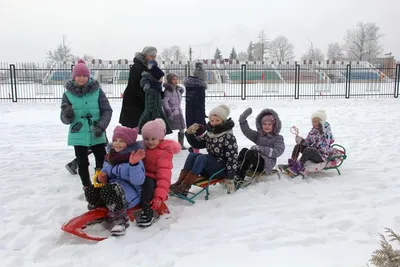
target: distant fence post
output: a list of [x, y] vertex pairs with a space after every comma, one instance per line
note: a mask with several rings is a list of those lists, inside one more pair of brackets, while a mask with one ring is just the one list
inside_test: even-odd
[[399, 94], [400, 75], [400, 64], [398, 64], [396, 65], [395, 76], [395, 81], [394, 85], [395, 83], [394, 90], [394, 98], [398, 98]]
[[296, 61], [295, 68], [295, 86], [294, 97], [295, 99], [299, 99], [299, 95], [300, 79], [300, 66]]
[[346, 70], [346, 81], [345, 94], [345, 98], [348, 99], [350, 98], [350, 92], [351, 76], [351, 64], [348, 64]]
[[11, 92], [12, 102], [16, 102], [18, 101], [17, 94], [17, 88], [16, 77], [15, 64], [10, 64], [10, 76]]
[[244, 100], [246, 99], [246, 88], [247, 72], [247, 68], [246, 64], [242, 64], [241, 67], [241, 99]]

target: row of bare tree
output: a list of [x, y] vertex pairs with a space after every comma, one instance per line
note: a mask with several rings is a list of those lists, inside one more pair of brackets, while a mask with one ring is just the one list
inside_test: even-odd
[[[329, 44], [326, 58], [332, 60], [348, 59], [360, 61], [365, 60], [370, 61], [379, 56], [383, 50], [380, 41], [382, 36], [379, 32], [379, 27], [374, 23], [369, 23], [359, 22], [355, 28], [347, 30], [342, 43], [337, 42]], [[247, 51], [236, 52], [235, 47], [230, 51], [229, 59], [237, 59], [241, 61], [260, 61], [264, 60], [279, 61], [287, 61], [295, 59], [294, 51], [294, 47], [287, 37], [283, 36], [278, 36], [270, 41], [263, 29], [259, 34], [257, 42], [250, 41]], [[164, 48], [158, 56], [158, 60], [171, 61], [175, 61], [192, 60], [193, 51], [190, 46], [187, 55], [179, 46], [175, 46]], [[70, 46], [67, 42], [65, 34], [63, 37], [62, 42], [54, 51], [48, 51], [47, 56], [50, 61], [69, 61], [74, 60], [78, 57], [72, 55]], [[320, 48], [314, 47], [313, 42], [309, 39], [310, 45], [306, 53], [301, 56], [301, 60], [324, 61], [326, 57]], [[221, 50], [217, 47], [214, 54], [214, 59], [224, 59]], [[86, 54], [82, 57], [86, 60], [90, 60], [94, 58]]]

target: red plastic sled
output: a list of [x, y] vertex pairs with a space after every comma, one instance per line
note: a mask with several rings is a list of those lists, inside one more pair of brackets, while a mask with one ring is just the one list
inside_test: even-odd
[[[97, 241], [101, 241], [108, 238], [106, 237], [96, 237], [90, 236], [86, 233], [82, 231], [84, 228], [97, 220], [106, 218], [108, 213], [108, 208], [96, 208], [98, 209], [91, 210], [79, 216], [73, 218], [67, 222], [62, 225], [61, 230], [74, 235], [88, 240]], [[161, 206], [157, 211], [158, 215], [169, 214], [170, 212], [164, 201]], [[135, 219], [134, 214], [135, 211], [140, 210], [140, 206], [137, 206], [127, 210], [127, 214], [132, 222]]]

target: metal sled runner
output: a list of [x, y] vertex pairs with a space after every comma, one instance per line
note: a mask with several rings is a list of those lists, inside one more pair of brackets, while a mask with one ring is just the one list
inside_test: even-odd
[[202, 188], [199, 192], [196, 193], [188, 192], [188, 195], [192, 195], [190, 197], [175, 193], [176, 194], [172, 194], [172, 196], [189, 201], [193, 204], [196, 203], [194, 199], [205, 191], [206, 192], [205, 199], [206, 200], [208, 200], [210, 194], [209, 191], [209, 187], [218, 183], [222, 183], [225, 179], [226, 178], [215, 178], [216, 176], [225, 170], [225, 168], [223, 168], [209, 176], [208, 178], [204, 178], [200, 179], [193, 184], [195, 186]]

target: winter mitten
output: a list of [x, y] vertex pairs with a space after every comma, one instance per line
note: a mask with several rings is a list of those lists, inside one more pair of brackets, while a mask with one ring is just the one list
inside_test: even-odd
[[199, 124], [195, 123], [188, 127], [186, 131], [188, 134], [195, 134], [196, 132], [199, 128]]
[[249, 149], [251, 150], [258, 151], [256, 152], [260, 151], [260, 146], [256, 145], [254, 145]]
[[97, 180], [101, 183], [105, 183], [107, 181], [107, 177], [106, 173], [102, 172], [99, 172], [98, 177], [97, 175]]
[[162, 202], [162, 199], [158, 197], [154, 197], [150, 202], [151, 206], [152, 204], [151, 208], [154, 210], [158, 210], [161, 206]]
[[[96, 188], [104, 186], [105, 183], [99, 181], [101, 180], [98, 179], [102, 172], [98, 172], [94, 175], [93, 180], [93, 186]], [[107, 175], [105, 178], [105, 182], [107, 179]], [[102, 178], [103, 180], [104, 182], [104, 177]]]
[[227, 193], [230, 194], [234, 192], [235, 192], [235, 185], [233, 179], [225, 179], [225, 185], [227, 188]]
[[300, 144], [303, 140], [303, 138], [297, 135], [296, 134], [295, 140], [296, 144]]
[[101, 137], [104, 131], [103, 130], [103, 129], [96, 125], [94, 126], [93, 127], [93, 131], [96, 138], [97, 138]]
[[73, 118], [74, 116], [74, 112], [72, 107], [73, 106], [67, 103], [65, 103], [61, 105], [61, 109], [63, 114], [64, 114], [65, 117], [69, 118]]
[[240, 115], [239, 119], [239, 123], [245, 123], [247, 121], [247, 117], [251, 115], [252, 111], [252, 108], [248, 107], [250, 108], [248, 108]]
[[136, 164], [145, 157], [145, 151], [143, 149], [139, 149], [139, 150], [135, 152], [133, 151], [130, 156], [129, 160], [129, 164], [131, 165], [135, 165]]

